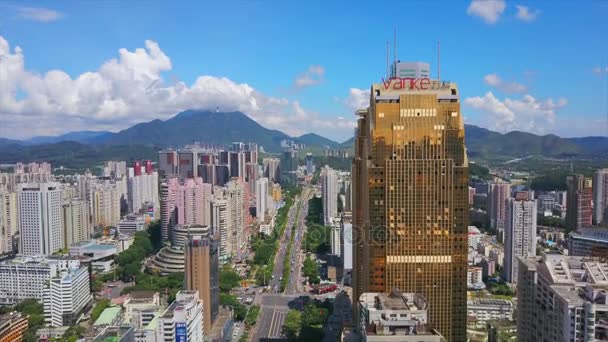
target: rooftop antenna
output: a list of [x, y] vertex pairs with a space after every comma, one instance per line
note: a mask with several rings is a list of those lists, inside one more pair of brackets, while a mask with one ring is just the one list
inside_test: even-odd
[[438, 39], [437, 46], [437, 57], [438, 61], [437, 68], [437, 79], [440, 80], [440, 42]]
[[388, 79], [390, 78], [389, 69], [389, 53], [390, 55], [389, 48], [389, 42], [387, 39], [386, 44], [386, 78]]
[[396, 32], [396, 28], [394, 28], [394, 54], [393, 63], [396, 63], [397, 59], [396, 57], [397, 43]]

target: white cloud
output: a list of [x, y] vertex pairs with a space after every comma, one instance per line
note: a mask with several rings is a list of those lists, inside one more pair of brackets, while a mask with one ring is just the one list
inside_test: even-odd
[[294, 82], [294, 86], [297, 88], [301, 88], [308, 87], [320, 84], [324, 81], [325, 69], [321, 66], [317, 65], [313, 65], [308, 68], [305, 72], [297, 76]]
[[[18, 47], [11, 48], [8, 42], [0, 35], [0, 133], [0, 137], [23, 138], [39, 135], [54, 135], [76, 130], [117, 130], [126, 128], [136, 123], [158, 119], [166, 119], [181, 111], [188, 109], [203, 109], [214, 110], [218, 106], [223, 111], [241, 111], [267, 127], [298, 135], [302, 133], [313, 131], [331, 136], [344, 136], [352, 133], [353, 121], [323, 117], [317, 113], [307, 111], [297, 102], [265, 95], [246, 83], [238, 83], [225, 77], [200, 76], [190, 85], [180, 81], [167, 85], [160, 74], [173, 69], [171, 60], [154, 41], [145, 41], [145, 47], [133, 50], [119, 49], [117, 58], [106, 61], [95, 71], [91, 71], [72, 77], [61, 70], [51, 70], [43, 74], [34, 73], [26, 69], [24, 52]], [[313, 72], [321, 71], [313, 68]]]
[[608, 73], [608, 66], [604, 67], [599, 66], [592, 69], [593, 73], [600, 75], [604, 73]]
[[506, 82], [502, 79], [495, 73], [484, 76], [484, 82], [488, 85], [507, 93], [524, 93], [528, 91], [527, 87], [521, 84], [514, 82]]
[[503, 0], [472, 0], [467, 10], [467, 14], [481, 17], [485, 22], [489, 24], [493, 24], [497, 22], [504, 11], [506, 7], [506, 2]]
[[557, 110], [567, 105], [567, 100], [563, 98], [554, 99], [550, 98], [543, 100], [538, 99], [529, 94], [524, 95], [518, 99], [506, 98], [502, 101], [495, 96], [492, 92], [487, 92], [484, 96], [470, 97], [465, 99], [464, 103], [473, 108], [488, 116], [481, 117], [481, 124], [497, 131], [505, 132], [513, 130], [521, 130], [538, 133], [545, 133], [552, 130], [554, 127]]
[[348, 96], [343, 102], [343, 103], [350, 111], [354, 113], [357, 109], [364, 109], [369, 107], [370, 93], [368, 89], [350, 88]]
[[529, 7], [521, 5], [516, 5], [517, 11], [516, 18], [523, 21], [527, 22], [531, 22], [535, 20], [540, 12], [539, 10], [534, 10], [529, 8]]
[[30, 20], [46, 23], [55, 21], [61, 19], [63, 16], [63, 14], [57, 11], [50, 9], [38, 7], [17, 7], [16, 11], [19, 17]]

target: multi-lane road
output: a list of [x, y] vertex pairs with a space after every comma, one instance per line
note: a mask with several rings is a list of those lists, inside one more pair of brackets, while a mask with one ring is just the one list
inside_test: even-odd
[[[280, 239], [279, 250], [275, 257], [274, 268], [272, 273], [273, 277], [269, 284], [271, 291], [262, 295], [261, 300], [261, 312], [252, 341], [269, 340], [282, 340], [282, 327], [288, 311], [289, 310], [288, 303], [292, 300], [297, 297], [300, 281], [300, 266], [302, 262], [301, 245], [305, 228], [305, 219], [308, 208], [308, 201], [313, 193], [310, 189], [305, 188], [300, 196], [296, 198], [288, 213], [288, 218], [284, 233]], [[296, 225], [294, 242], [291, 246], [290, 256], [291, 270], [289, 280], [284, 294], [280, 292], [280, 279], [282, 278], [284, 270], [284, 264], [294, 224]]]

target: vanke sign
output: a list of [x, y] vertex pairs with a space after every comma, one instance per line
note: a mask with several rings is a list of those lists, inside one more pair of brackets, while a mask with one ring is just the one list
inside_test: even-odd
[[435, 90], [450, 89], [450, 82], [446, 81], [432, 80], [428, 78], [404, 78], [396, 77], [386, 80], [383, 78], [382, 80], [385, 90], [390, 90], [388, 89], [397, 90], [403, 89], [408, 90]]

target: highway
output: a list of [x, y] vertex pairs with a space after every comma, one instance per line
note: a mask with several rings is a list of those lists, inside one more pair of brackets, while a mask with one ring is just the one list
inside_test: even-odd
[[283, 236], [279, 238], [279, 249], [275, 257], [274, 264], [274, 268], [272, 272], [272, 278], [269, 283], [270, 289], [270, 293], [264, 294], [261, 299], [261, 311], [252, 341], [259, 341], [262, 339], [279, 339], [281, 334], [282, 326], [288, 310], [287, 304], [290, 298], [284, 297], [280, 292], [280, 280], [283, 274], [284, 264], [284, 260], [286, 256], [286, 248], [288, 245], [292, 228], [295, 222], [297, 209], [301, 204], [299, 195], [295, 199], [293, 204], [288, 213], [288, 217]]

